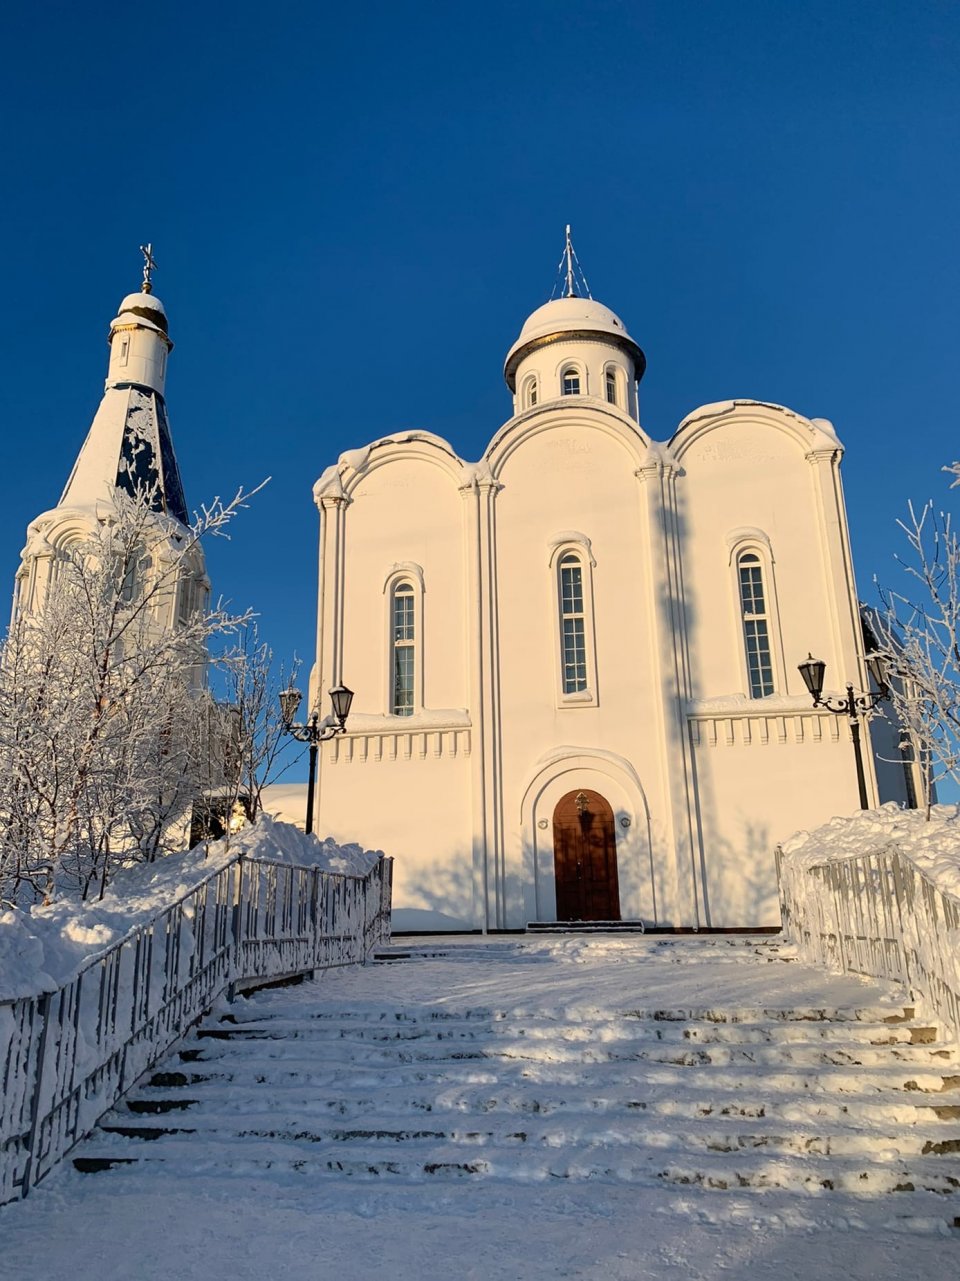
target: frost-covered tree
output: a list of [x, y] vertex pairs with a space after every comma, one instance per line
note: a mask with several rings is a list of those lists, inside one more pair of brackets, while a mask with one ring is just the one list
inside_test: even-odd
[[220, 652], [215, 659], [218, 675], [217, 685], [225, 700], [217, 704], [222, 734], [226, 743], [224, 781], [222, 788], [211, 787], [219, 802], [218, 808], [224, 820], [228, 819], [234, 806], [239, 803], [247, 820], [253, 822], [260, 811], [263, 787], [277, 779], [303, 748], [286, 733], [280, 713], [279, 691], [295, 680], [300, 664], [295, 660], [289, 672], [274, 664], [274, 655], [269, 645], [261, 640], [255, 619], [244, 627], [236, 643]]
[[41, 573], [32, 575], [29, 600], [21, 596], [0, 656], [0, 901], [23, 904], [67, 892], [85, 896], [102, 892], [116, 867], [153, 859], [165, 844], [183, 842], [194, 797], [210, 771], [209, 696], [206, 686], [207, 645], [214, 636], [235, 632], [248, 618], [208, 604], [200, 540], [223, 532], [246, 498], [241, 490], [229, 504], [217, 500], [188, 527], [156, 511], [150, 492], [128, 495], [118, 490], [112, 503], [103, 506], [93, 529], [78, 529], [75, 540], [48, 550]]
[[[899, 560], [909, 581], [902, 591], [880, 587], [882, 607], [875, 619], [879, 641], [889, 670], [893, 713], [909, 733], [921, 767], [928, 809], [936, 780], [949, 777], [960, 784], [960, 539], [950, 514], [929, 502], [918, 512], [911, 503], [908, 519], [900, 522], [910, 552]], [[952, 487], [960, 486], [960, 461], [943, 469], [954, 476]]]

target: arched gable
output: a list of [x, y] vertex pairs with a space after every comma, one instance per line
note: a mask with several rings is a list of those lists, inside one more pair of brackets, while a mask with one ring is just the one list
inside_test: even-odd
[[770, 403], [748, 400], [730, 400], [700, 407], [684, 418], [669, 442], [669, 448], [681, 464], [694, 445], [701, 442], [706, 435], [736, 427], [757, 427], [765, 431], [774, 431], [787, 439], [803, 454], [822, 449], [844, 450], [831, 423], [824, 419], [808, 419], [785, 407]]
[[380, 439], [361, 448], [344, 452], [336, 464], [326, 469], [314, 486], [314, 500], [319, 504], [324, 497], [350, 497], [366, 478], [379, 469], [395, 462], [422, 462], [440, 469], [458, 489], [468, 482], [467, 466], [446, 440], [431, 433], [423, 432], [412, 432]]
[[529, 410], [507, 422], [493, 438], [483, 457], [494, 479], [499, 478], [507, 462], [523, 446], [536, 438], [555, 430], [589, 432], [597, 432], [617, 442], [623, 449], [626, 460], [634, 471], [645, 463], [650, 439], [633, 419], [613, 405], [598, 401], [585, 404], [584, 397], [569, 397]]

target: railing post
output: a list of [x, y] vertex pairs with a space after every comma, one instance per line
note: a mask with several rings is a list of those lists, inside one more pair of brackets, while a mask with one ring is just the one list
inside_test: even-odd
[[37, 1058], [34, 1093], [31, 1107], [30, 1124], [27, 1146], [27, 1154], [21, 1182], [21, 1196], [26, 1198], [32, 1184], [35, 1166], [39, 1157], [38, 1147], [41, 1122], [41, 1102], [44, 1087], [51, 1005], [55, 994], [46, 992], [42, 997], [39, 1006], [42, 1023]]
[[233, 1000], [236, 994], [236, 983], [241, 976], [240, 969], [241, 947], [243, 942], [244, 890], [244, 859], [241, 853], [237, 861], [237, 873], [232, 935], [232, 959], [229, 976], [228, 999]]
[[311, 951], [314, 963], [314, 973], [320, 958], [320, 943], [322, 932], [320, 927], [321, 907], [321, 875], [319, 867], [315, 866], [312, 868], [311, 885], [311, 917], [312, 939]]

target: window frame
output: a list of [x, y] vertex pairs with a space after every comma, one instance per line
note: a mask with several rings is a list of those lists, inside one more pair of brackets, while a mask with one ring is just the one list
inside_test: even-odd
[[521, 384], [520, 405], [521, 410], [531, 409], [536, 407], [539, 401], [539, 378], [534, 372], [526, 376]]
[[[623, 382], [620, 371], [615, 364], [606, 364], [603, 370], [603, 389], [605, 402], [617, 408], [623, 408]], [[610, 396], [610, 387], [612, 381], [614, 394]]]
[[[783, 648], [774, 569], [774, 558], [769, 538], [760, 530], [732, 536], [729, 540], [729, 561], [737, 640], [738, 663], [743, 694], [751, 702], [761, 702], [766, 698], [783, 694], [787, 688], [786, 675], [783, 662]], [[749, 622], [762, 620], [766, 625], [766, 633], [772, 689], [764, 693], [754, 692], [749, 655], [747, 628]], [[764, 613], [748, 617], [744, 607], [741, 567], [746, 557], [754, 557], [759, 570], [764, 602]]]
[[[559, 388], [561, 397], [586, 395], [586, 382], [585, 371], [576, 362], [565, 362], [559, 372]], [[575, 378], [577, 385], [576, 390], [567, 391], [565, 385], [568, 378]]]
[[[385, 603], [384, 620], [385, 628], [383, 694], [384, 713], [402, 722], [423, 710], [424, 650], [424, 590], [423, 571], [419, 565], [409, 562], [394, 566], [386, 578], [383, 590]], [[412, 594], [412, 612], [413, 636], [411, 642], [404, 642], [403, 647], [413, 651], [412, 672], [413, 681], [410, 711], [397, 711], [395, 655], [398, 646], [394, 631], [395, 602], [398, 594]]]
[[[552, 584], [552, 626], [554, 638], [556, 704], [558, 708], [595, 707], [599, 702], [597, 667], [596, 629], [593, 572], [596, 562], [593, 556], [589, 538], [581, 534], [566, 534], [552, 544], [548, 563]], [[583, 663], [585, 674], [585, 688], [577, 690], [565, 690], [566, 649], [564, 641], [564, 618], [573, 616], [564, 612], [563, 591], [563, 568], [573, 559], [580, 567], [581, 607], [579, 614], [583, 623]]]

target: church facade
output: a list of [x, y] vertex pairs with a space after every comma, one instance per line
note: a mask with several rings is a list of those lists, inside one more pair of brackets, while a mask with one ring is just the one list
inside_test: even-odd
[[[454, 929], [515, 929], [532, 921], [617, 919], [696, 928], [778, 925], [775, 842], [858, 806], [855, 766], [847, 720], [813, 707], [796, 666], [811, 652], [827, 662], [828, 688], [869, 687], [840, 471], [843, 448], [830, 422], [756, 400], [727, 401], [695, 409], [665, 443], [652, 440], [641, 426], [637, 395], [645, 356], [611, 309], [571, 290], [531, 314], [505, 359], [513, 412], [476, 464], [465, 461], [438, 435], [406, 431], [348, 452], [324, 471], [313, 490], [320, 514], [319, 607], [311, 696], [321, 706], [328, 688], [343, 681], [357, 691], [346, 733], [321, 747], [314, 827], [394, 855], [395, 907], [425, 911], [424, 923]], [[865, 753], [869, 800], [907, 800], [911, 780], [890, 727], [872, 724], [879, 751]]]

